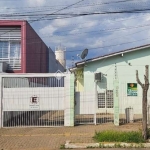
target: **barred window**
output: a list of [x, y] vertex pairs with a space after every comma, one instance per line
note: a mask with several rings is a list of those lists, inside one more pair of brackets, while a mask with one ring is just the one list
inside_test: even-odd
[[4, 62], [8, 63], [8, 69], [6, 70], [20, 70], [21, 68], [21, 25], [19, 28], [19, 26], [17, 27], [0, 27], [0, 61], [2, 62]]
[[105, 92], [101, 93], [98, 93], [98, 108], [113, 108], [114, 103], [113, 100], [113, 90], [107, 90], [105, 94]]
[[106, 93], [106, 108], [113, 108], [113, 90], [107, 90]]
[[9, 65], [8, 70], [16, 69], [16, 70], [21, 68], [21, 45], [20, 41], [0, 41], [0, 61], [5, 62], [7, 62]]
[[105, 93], [98, 93], [98, 108], [105, 108]]
[[6, 59], [4, 58], [8, 59], [9, 57], [8, 52], [9, 54], [9, 45], [8, 41], [0, 41], [0, 59]]

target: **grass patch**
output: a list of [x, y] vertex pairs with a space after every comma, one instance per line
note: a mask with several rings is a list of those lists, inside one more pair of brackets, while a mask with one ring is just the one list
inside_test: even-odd
[[61, 145], [60, 148], [61, 149], [65, 149], [65, 145]]
[[101, 142], [120, 142], [135, 143], [141, 143], [145, 142], [142, 136], [142, 132], [140, 131], [133, 131], [129, 132], [115, 131], [109, 130], [107, 131], [95, 132], [95, 136], [93, 137], [96, 141]]

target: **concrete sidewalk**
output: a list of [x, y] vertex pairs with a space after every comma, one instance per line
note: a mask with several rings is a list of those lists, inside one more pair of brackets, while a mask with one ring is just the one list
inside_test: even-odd
[[95, 131], [106, 130], [110, 130], [110, 129], [114, 130], [131, 131], [136, 131], [140, 129], [141, 129], [141, 123], [135, 123], [124, 125], [122, 125], [118, 127], [114, 126], [111, 122], [107, 124], [97, 125], [83, 125], [72, 127], [60, 127], [40, 128], [6, 128], [0, 129], [0, 150], [27, 150], [42, 150], [59, 149], [61, 145], [64, 145], [66, 141], [70, 141], [73, 143], [90, 143], [94, 142], [92, 138], [94, 135]]

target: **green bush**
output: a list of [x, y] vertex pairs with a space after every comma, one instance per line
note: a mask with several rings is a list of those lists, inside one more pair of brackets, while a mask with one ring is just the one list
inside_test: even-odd
[[140, 143], [145, 142], [142, 136], [142, 135], [141, 131], [137, 131], [127, 132], [115, 131], [109, 130], [107, 131], [95, 132], [95, 136], [93, 137], [96, 141], [101, 142], [120, 142], [135, 143]]
[[150, 128], [148, 128], [148, 138], [150, 138]]

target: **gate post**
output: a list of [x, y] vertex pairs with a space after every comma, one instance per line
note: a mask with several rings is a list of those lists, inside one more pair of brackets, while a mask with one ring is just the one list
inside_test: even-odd
[[64, 113], [64, 126], [74, 126], [74, 74], [67, 74], [65, 78], [65, 97], [64, 110], [65, 108]]
[[119, 81], [118, 80], [114, 80], [114, 124], [117, 126], [119, 126]]
[[2, 116], [2, 110], [3, 112], [2, 107], [2, 76], [0, 76], [0, 127], [1, 129], [3, 125], [1, 124], [3, 123]]

